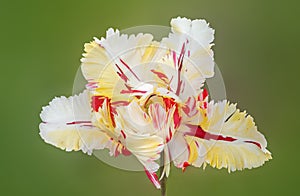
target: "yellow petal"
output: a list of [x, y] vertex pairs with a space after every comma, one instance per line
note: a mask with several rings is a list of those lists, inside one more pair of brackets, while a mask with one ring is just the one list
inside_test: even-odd
[[[267, 161], [272, 158], [270, 152], [266, 149], [267, 145], [267, 142], [264, 136], [259, 132], [258, 132], [252, 117], [248, 115], [244, 112], [240, 112], [236, 107], [236, 106], [225, 101], [216, 103], [210, 102], [207, 112], [207, 119], [202, 122], [199, 126], [193, 126], [195, 136], [187, 136], [188, 140], [197, 142], [199, 147], [203, 147], [207, 150], [201, 155], [205, 160], [205, 162], [216, 168], [228, 168], [229, 173], [231, 171], [241, 170], [245, 168], [251, 169], [263, 165], [265, 161]], [[192, 155], [190, 155], [191, 159], [194, 159]]]

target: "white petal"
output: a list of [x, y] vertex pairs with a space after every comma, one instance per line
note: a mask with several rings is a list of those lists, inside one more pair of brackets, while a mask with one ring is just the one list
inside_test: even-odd
[[185, 18], [178, 17], [177, 18], [173, 18], [171, 21], [171, 26], [173, 31], [175, 32], [179, 32], [188, 33], [190, 31], [191, 27], [191, 22], [192, 22], [191, 20], [184, 17]]
[[154, 128], [151, 116], [144, 112], [134, 99], [128, 106], [121, 106], [117, 108], [117, 114], [115, 117], [116, 126], [116, 130], [122, 132], [124, 136], [123, 144], [132, 154], [136, 156], [139, 161], [143, 164], [146, 169], [152, 173], [158, 170], [159, 167], [157, 163], [153, 163], [160, 158], [160, 154], [164, 147], [164, 139], [155, 134], [156, 130]]
[[177, 18], [171, 20], [171, 25], [173, 32], [186, 34], [201, 44], [201, 45], [206, 46], [213, 42], [214, 38], [214, 31], [205, 20], [201, 19], [189, 20], [191, 19], [177, 17]]
[[213, 42], [214, 38], [214, 30], [211, 28], [210, 28], [208, 23], [204, 20], [194, 20], [192, 21], [191, 30], [191, 36], [195, 39], [200, 43], [204, 45], [208, 45]]
[[93, 149], [102, 149], [106, 146], [109, 141], [109, 137], [105, 133], [101, 132], [98, 128], [94, 127], [91, 122], [91, 110], [88, 92], [84, 90], [84, 92], [77, 96], [77, 95], [67, 98], [65, 97], [55, 98], [50, 102], [48, 106], [44, 107], [40, 115], [43, 122], [39, 125], [40, 131], [40, 135], [45, 141], [45, 142], [53, 145], [59, 148], [69, 151], [75, 150], [76, 151], [81, 150], [86, 153], [91, 154]]
[[184, 162], [187, 162], [189, 157], [188, 146], [188, 144], [183, 135], [179, 134], [176, 134], [170, 142], [168, 142], [167, 146], [168, 146], [171, 158], [171, 159], [176, 167], [181, 168], [183, 167]]
[[152, 121], [147, 113], [144, 111], [142, 109], [137, 102], [133, 100], [128, 106], [122, 106], [117, 108], [117, 114], [115, 117], [116, 123], [120, 130], [123, 130], [127, 132], [132, 134], [145, 135], [151, 135], [155, 133], [156, 132], [153, 126]]
[[[171, 67], [179, 67], [180, 62], [179, 60], [183, 55], [183, 67], [181, 72], [188, 81], [195, 89], [199, 91], [202, 85], [206, 78], [211, 78], [214, 74], [214, 64], [213, 51], [211, 50], [212, 42], [214, 38], [214, 30], [208, 26], [205, 20], [194, 20], [192, 21], [188, 19], [179, 17], [175, 19], [172, 19], [171, 24], [173, 32], [169, 34], [169, 37], [162, 40], [162, 46], [167, 47], [171, 49], [171, 54], [163, 61], [167, 65], [171, 65]], [[176, 73], [171, 75], [177, 76]], [[174, 77], [175, 82], [177, 77]]]

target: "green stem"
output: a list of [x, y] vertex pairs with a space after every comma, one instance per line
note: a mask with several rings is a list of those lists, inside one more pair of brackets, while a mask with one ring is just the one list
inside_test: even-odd
[[[167, 184], [167, 178], [165, 174], [164, 175], [160, 182], [161, 186], [161, 196], [166, 196]], [[163, 173], [164, 167], [164, 154], [162, 151], [161, 156], [161, 160], [162, 166], [160, 168], [160, 177]]]

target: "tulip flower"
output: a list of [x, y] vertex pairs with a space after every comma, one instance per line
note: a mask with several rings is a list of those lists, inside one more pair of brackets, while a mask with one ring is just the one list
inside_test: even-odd
[[271, 153], [266, 149], [267, 143], [265, 138], [258, 130], [252, 117], [245, 112], [239, 110], [236, 105], [231, 103], [227, 100], [218, 101], [210, 100], [209, 89], [204, 88], [206, 79], [214, 77], [214, 60], [212, 48], [214, 37], [214, 31], [205, 20], [193, 20], [178, 17], [171, 20], [171, 33], [159, 42], [150, 34], [143, 34], [131, 35], [123, 34], [118, 30], [108, 29], [106, 36], [85, 44], [81, 67], [82, 73], [87, 82], [85, 90], [78, 95], [67, 97], [56, 97], [41, 111], [40, 135], [45, 142], [67, 151], [81, 151], [91, 156], [93, 151], [107, 149], [112, 157], [123, 156], [134, 156], [143, 167], [147, 176], [157, 189], [161, 189], [164, 196], [166, 189], [166, 180], [170, 174], [171, 163], [183, 170], [190, 166], [206, 168], [207, 164], [218, 169], [227, 168], [228, 172], [258, 167], [271, 158]]

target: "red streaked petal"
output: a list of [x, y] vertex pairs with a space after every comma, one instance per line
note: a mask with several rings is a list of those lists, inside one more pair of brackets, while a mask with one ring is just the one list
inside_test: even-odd
[[120, 58], [121, 59], [119, 59], [122, 64], [134, 75], [136, 79], [140, 81], [140, 79], [139, 78], [133, 70]]
[[111, 103], [111, 105], [116, 106], [126, 106], [130, 104], [130, 102], [128, 101], [115, 101]]
[[196, 107], [196, 103], [197, 103], [196, 99], [193, 97], [189, 97], [185, 103], [185, 104], [182, 108], [183, 112], [188, 116], [190, 117], [195, 115], [198, 111]]
[[204, 88], [202, 94], [202, 100], [206, 99], [208, 95], [208, 92], [206, 88]]
[[114, 156], [115, 157], [119, 156], [120, 154], [119, 149], [120, 143], [118, 143], [115, 149]]
[[[187, 125], [187, 127], [189, 127], [191, 131], [186, 134], [187, 135], [194, 136], [202, 139], [209, 140], [215, 140], [220, 141], [233, 142], [239, 139], [228, 136], [225, 136], [214, 134], [204, 131], [201, 127], [202, 126], [192, 125]], [[255, 141], [245, 140], [247, 141], [241, 141], [243, 142], [253, 144], [257, 146], [257, 147], [261, 149], [261, 144]]]
[[231, 142], [237, 140], [237, 139], [230, 137], [226, 137], [219, 135], [213, 134], [205, 131], [200, 127], [202, 126], [192, 125], [186, 125], [190, 128], [191, 132], [190, 132], [186, 135], [194, 136], [202, 139], [211, 140], [219, 140]]
[[75, 125], [80, 124], [87, 125], [85, 124], [91, 125], [91, 121], [73, 121], [71, 122], [67, 122], [66, 125]]
[[158, 189], [162, 188], [161, 187], [157, 174], [154, 172], [151, 173], [150, 171], [145, 168], [144, 169], [147, 176], [154, 186]]
[[126, 135], [122, 129], [121, 132], [121, 133], [124, 139], [126, 139]]
[[182, 167], [182, 171], [185, 172], [186, 168], [190, 166], [191, 165], [187, 162], [184, 162]]
[[131, 153], [128, 149], [123, 146], [122, 150], [122, 154], [125, 156], [130, 156], [131, 154]]
[[165, 105], [167, 111], [175, 105], [176, 107], [174, 112], [173, 119], [175, 127], [176, 128], [178, 128], [181, 122], [181, 118], [182, 118], [179, 113], [178, 106], [178, 105], [174, 100], [173, 98], [163, 98], [163, 103], [164, 101]]
[[150, 71], [157, 75], [157, 77], [161, 79], [162, 81], [168, 84], [169, 83], [168, 78], [165, 74], [159, 71], [157, 71], [153, 69]]
[[102, 107], [103, 104], [106, 99], [108, 102], [109, 98], [102, 96], [92, 96], [92, 103], [91, 103], [93, 110], [97, 112], [99, 111], [99, 107]]
[[121, 79], [125, 81], [126, 83], [128, 81], [128, 77], [124, 74], [123, 70], [116, 64], [115, 65], [119, 71], [117, 73]]
[[176, 56], [176, 52], [174, 51], [172, 51], [173, 63], [175, 67], [176, 65], [176, 58], [177, 60]]
[[123, 90], [119, 93], [123, 94], [127, 94], [138, 93], [143, 93], [141, 94], [147, 93], [147, 91], [137, 90], [130, 89], [128, 90]]
[[169, 127], [169, 134], [166, 139], [167, 144], [171, 139], [172, 139], [173, 135], [172, 131]]
[[178, 107], [176, 107], [173, 118], [174, 118], [174, 121], [175, 129], [178, 128], [181, 122], [181, 115], [180, 117]]
[[262, 145], [257, 142], [253, 141], [244, 141], [245, 143], [249, 143], [254, 144], [261, 149], [262, 147], [260, 146]]
[[86, 84], [86, 88], [89, 89], [94, 89], [98, 87], [98, 82], [88, 82], [88, 84]]
[[104, 102], [105, 101], [106, 101], [109, 113], [110, 113], [111, 120], [112, 122], [112, 124], [115, 128], [114, 112], [113, 114], [114, 108], [112, 108], [112, 106], [110, 102], [111, 102], [111, 99], [107, 97], [101, 96], [92, 96], [92, 101], [91, 106], [92, 104], [93, 111], [98, 112], [100, 107], [102, 107]]
[[173, 99], [167, 98], [163, 98], [164, 104], [165, 102], [166, 110], [169, 110], [175, 103]]
[[132, 87], [129, 87], [131, 86], [125, 84], [125, 85], [127, 89], [128, 90], [124, 90], [124, 89], [119, 93], [123, 94], [127, 94], [138, 93], [142, 93], [143, 94], [148, 92], [146, 91], [140, 90], [132, 89]]

